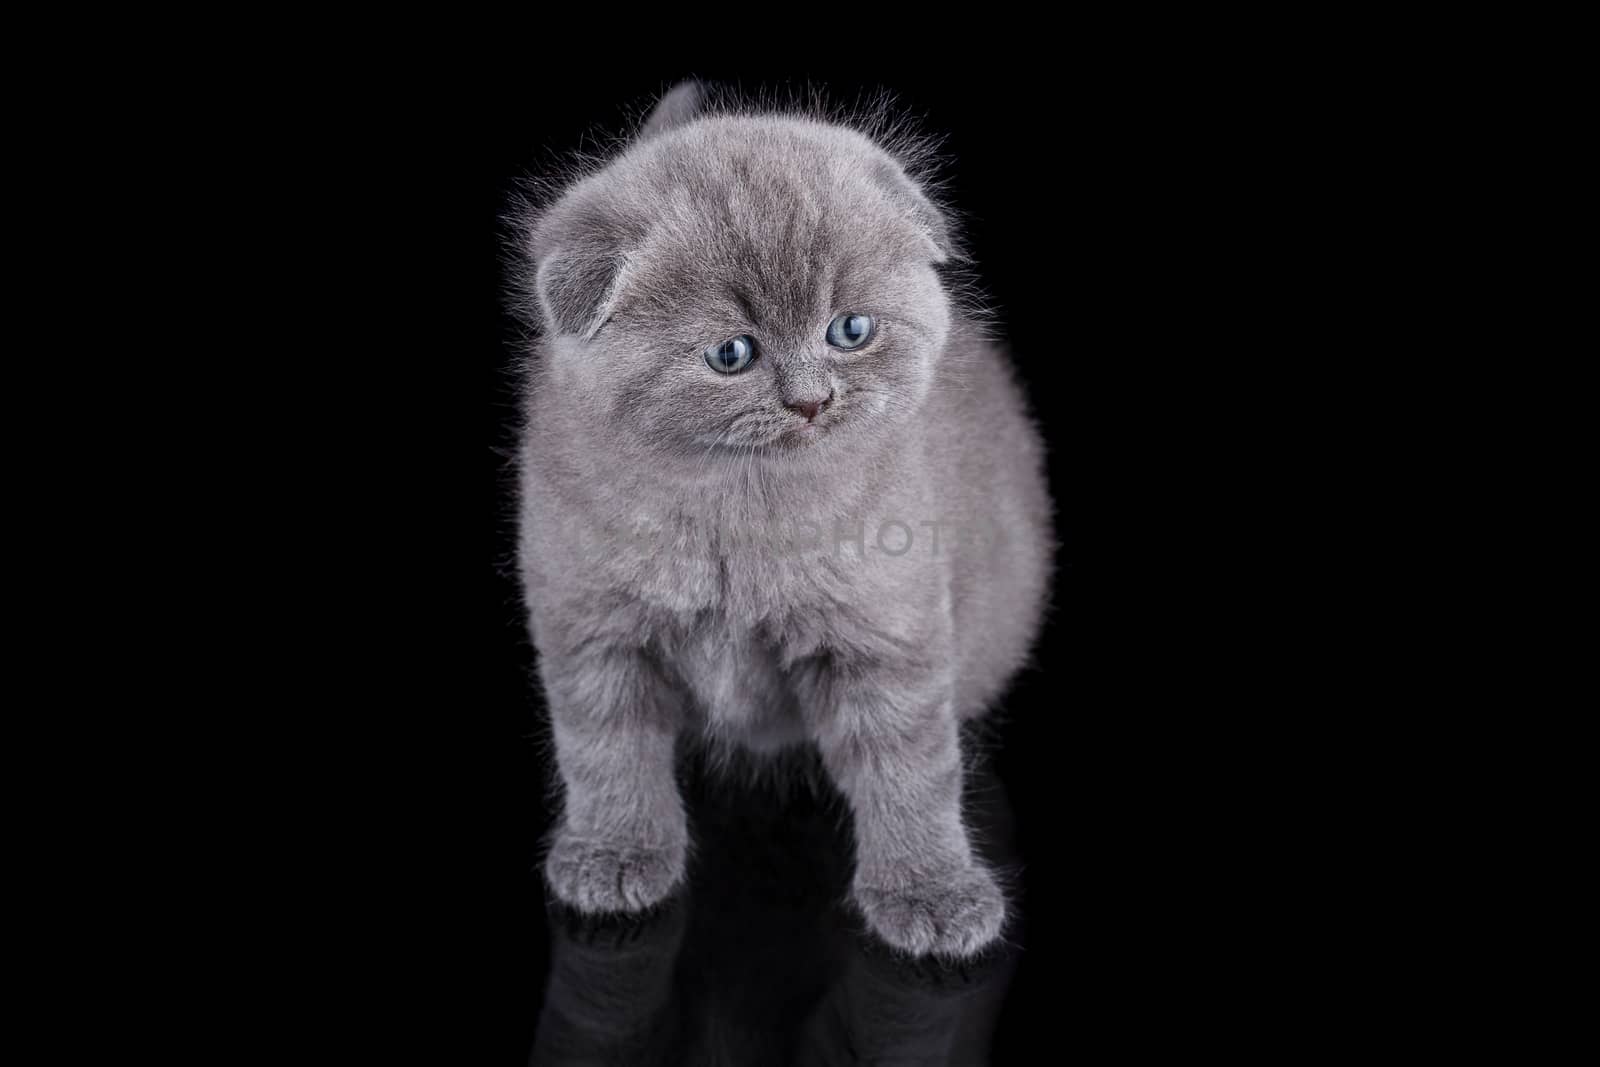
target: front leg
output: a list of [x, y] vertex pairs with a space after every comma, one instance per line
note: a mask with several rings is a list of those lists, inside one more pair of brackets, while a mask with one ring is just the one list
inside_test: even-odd
[[675, 778], [674, 754], [681, 709], [673, 688], [640, 650], [589, 650], [570, 655], [546, 657], [540, 668], [550, 706], [558, 767], [565, 790], [564, 814], [544, 866], [547, 881], [560, 899], [585, 913], [641, 911], [665, 898], [683, 877], [688, 840], [685, 815]]
[[830, 697], [815, 733], [824, 762], [853, 808], [858, 849], [852, 896], [873, 929], [891, 945], [914, 954], [966, 958], [998, 938], [1005, 920], [1005, 900], [991, 874], [974, 859], [961, 817], [962, 771], [957, 724], [951, 709], [948, 684], [925, 665], [880, 666], [836, 672], [825, 687]]

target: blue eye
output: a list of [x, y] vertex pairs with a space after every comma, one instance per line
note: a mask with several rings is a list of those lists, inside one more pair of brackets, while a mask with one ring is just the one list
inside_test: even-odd
[[747, 367], [756, 355], [755, 339], [747, 335], [740, 335], [705, 350], [704, 357], [709, 366], [722, 373], [729, 374], [737, 373]]
[[874, 329], [874, 321], [870, 316], [862, 314], [847, 313], [837, 316], [830, 324], [827, 331], [827, 342], [835, 347], [848, 350], [860, 347], [872, 336]]

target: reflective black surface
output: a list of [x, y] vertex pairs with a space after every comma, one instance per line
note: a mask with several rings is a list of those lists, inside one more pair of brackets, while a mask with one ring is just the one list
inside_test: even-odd
[[[587, 919], [554, 902], [548, 907], [552, 960], [531, 1063], [538, 1065], [585, 1064], [827, 1065], [852, 1063], [987, 1064], [1003, 999], [1016, 969], [1024, 926], [1018, 905], [1003, 942], [981, 958], [959, 965], [899, 957], [866, 931], [846, 902], [852, 860], [848, 811], [812, 765], [789, 767], [780, 780], [751, 781], [688, 769], [685, 781], [696, 845], [687, 888], [646, 916]], [[966, 810], [986, 859], [1005, 875], [1014, 873], [1016, 857], [1009, 804], [1000, 784], [986, 768], [969, 774]]]

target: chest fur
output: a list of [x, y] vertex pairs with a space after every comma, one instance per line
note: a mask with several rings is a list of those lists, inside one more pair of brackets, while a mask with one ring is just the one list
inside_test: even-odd
[[803, 735], [801, 710], [785, 670], [783, 652], [768, 635], [711, 613], [696, 624], [676, 627], [665, 645], [671, 667], [687, 696], [705, 734], [767, 752], [799, 740]]

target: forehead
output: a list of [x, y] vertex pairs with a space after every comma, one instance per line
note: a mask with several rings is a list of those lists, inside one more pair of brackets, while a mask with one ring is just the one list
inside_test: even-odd
[[909, 250], [905, 221], [894, 212], [872, 175], [885, 156], [853, 131], [793, 121], [722, 119], [693, 124], [640, 156], [624, 177], [646, 227], [644, 241], [630, 258], [630, 273], [642, 300], [667, 307], [692, 294], [697, 302], [722, 300], [734, 311], [802, 324], [831, 307], [839, 289], [864, 286], [899, 262]]

